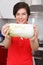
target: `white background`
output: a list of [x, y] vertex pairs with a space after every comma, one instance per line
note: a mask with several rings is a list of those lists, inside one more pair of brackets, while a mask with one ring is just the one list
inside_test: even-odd
[[14, 18], [13, 13], [13, 8], [14, 4], [15, 4], [21, 0], [0, 0], [0, 11], [1, 13], [0, 18], [2, 16], [4, 18]]

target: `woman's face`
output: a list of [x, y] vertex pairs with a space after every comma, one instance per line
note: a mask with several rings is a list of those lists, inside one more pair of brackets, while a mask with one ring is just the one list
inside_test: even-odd
[[27, 22], [28, 17], [27, 12], [25, 8], [22, 8], [18, 10], [16, 14], [16, 22], [19, 24], [26, 24]]

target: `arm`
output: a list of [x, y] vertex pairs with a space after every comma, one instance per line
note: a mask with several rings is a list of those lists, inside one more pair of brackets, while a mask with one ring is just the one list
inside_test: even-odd
[[30, 39], [31, 45], [32, 50], [34, 51], [38, 50], [39, 46], [38, 41], [38, 30], [37, 26], [34, 26], [34, 36]]
[[9, 30], [9, 26], [10, 25], [6, 24], [2, 27], [1, 33], [2, 31], [2, 34], [5, 38], [3, 42], [2, 42], [6, 48], [8, 48], [10, 44], [11, 37], [8, 35]]
[[12, 38], [8, 37], [5, 37], [4, 41], [1, 43], [3, 43], [5, 48], [8, 48], [10, 45], [10, 39]]
[[39, 46], [38, 41], [38, 39], [33, 40], [35, 41], [31, 41], [31, 47], [33, 51], [34, 51], [38, 50]]

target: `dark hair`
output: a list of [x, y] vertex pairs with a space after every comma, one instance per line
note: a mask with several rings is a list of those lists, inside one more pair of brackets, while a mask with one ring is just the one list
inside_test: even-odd
[[16, 16], [17, 11], [22, 8], [25, 8], [27, 12], [28, 17], [30, 14], [30, 8], [28, 4], [24, 2], [19, 2], [15, 4], [13, 8], [13, 15]]

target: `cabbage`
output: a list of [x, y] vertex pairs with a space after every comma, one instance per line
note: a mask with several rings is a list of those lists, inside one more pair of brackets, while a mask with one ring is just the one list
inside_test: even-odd
[[34, 31], [33, 26], [32, 24], [20, 24], [10, 23], [9, 26], [9, 35], [12, 36], [19, 37], [17, 36], [21, 37], [30, 38], [34, 35]]

